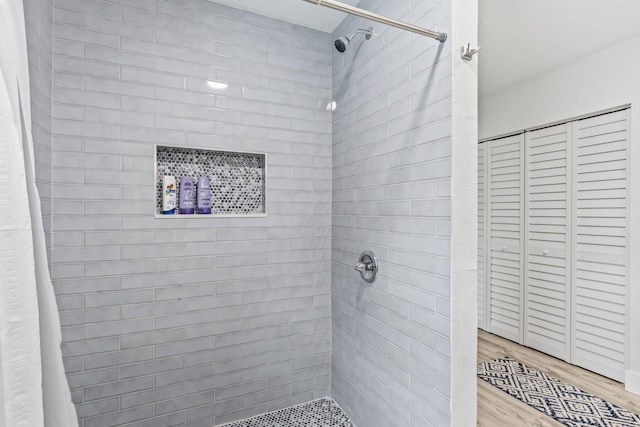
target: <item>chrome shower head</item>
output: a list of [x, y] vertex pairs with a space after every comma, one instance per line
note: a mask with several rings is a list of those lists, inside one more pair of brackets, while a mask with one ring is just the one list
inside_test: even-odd
[[373, 28], [369, 27], [368, 29], [357, 29], [349, 35], [340, 37], [334, 41], [334, 45], [337, 51], [341, 53], [344, 53], [348, 47], [351, 40], [356, 34], [361, 33], [365, 33], [365, 39], [368, 40], [372, 37], [373, 33]]
[[334, 41], [334, 45], [337, 51], [341, 53], [345, 52], [349, 43], [350, 43], [350, 39], [346, 36], [342, 36]]

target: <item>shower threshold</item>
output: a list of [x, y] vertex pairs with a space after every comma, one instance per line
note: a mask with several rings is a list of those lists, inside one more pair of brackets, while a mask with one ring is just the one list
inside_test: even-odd
[[334, 400], [329, 398], [322, 398], [312, 401], [267, 413], [242, 420], [219, 425], [216, 427], [355, 427], [346, 414]]

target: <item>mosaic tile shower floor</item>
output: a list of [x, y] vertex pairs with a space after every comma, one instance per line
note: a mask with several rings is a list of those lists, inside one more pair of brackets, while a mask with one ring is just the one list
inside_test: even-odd
[[340, 407], [332, 399], [326, 398], [322, 398], [317, 400], [260, 415], [247, 419], [220, 425], [217, 427], [355, 427], [355, 426]]

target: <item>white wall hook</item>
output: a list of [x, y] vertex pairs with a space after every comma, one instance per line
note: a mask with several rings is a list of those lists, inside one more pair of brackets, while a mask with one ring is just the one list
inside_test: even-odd
[[470, 43], [469, 43], [465, 46], [464, 44], [461, 48], [461, 58], [465, 60], [471, 60], [474, 54], [475, 54], [482, 48], [479, 46], [476, 48], [470, 48]]

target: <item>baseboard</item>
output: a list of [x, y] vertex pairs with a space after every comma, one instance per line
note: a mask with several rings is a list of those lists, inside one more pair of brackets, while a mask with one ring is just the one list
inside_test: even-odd
[[640, 372], [627, 370], [625, 372], [625, 390], [635, 394], [640, 395]]

